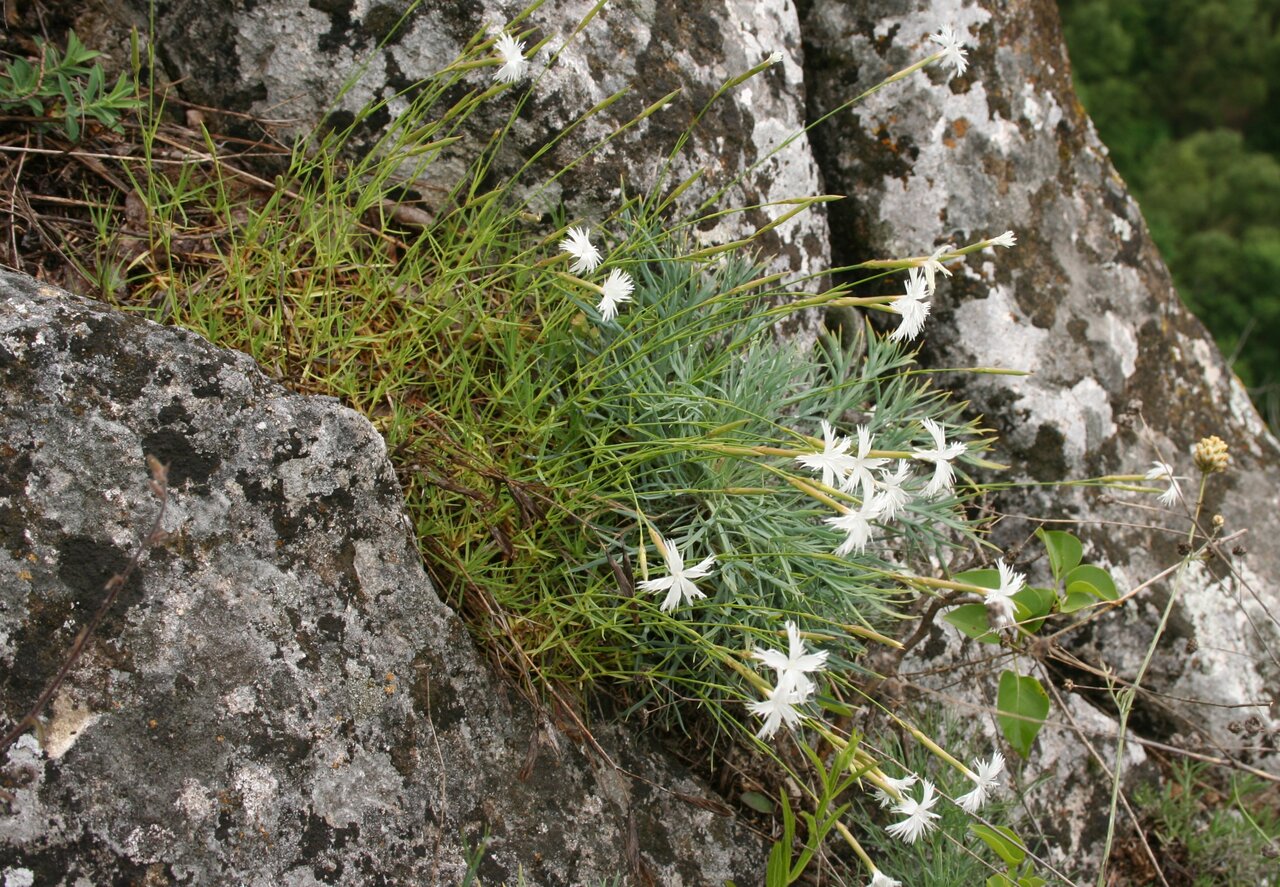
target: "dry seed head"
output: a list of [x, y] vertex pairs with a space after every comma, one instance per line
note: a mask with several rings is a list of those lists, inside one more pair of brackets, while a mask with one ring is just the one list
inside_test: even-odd
[[1207, 474], [1226, 471], [1230, 463], [1230, 459], [1227, 444], [1214, 434], [1199, 441], [1195, 446], [1193, 452], [1193, 459], [1198, 469]]

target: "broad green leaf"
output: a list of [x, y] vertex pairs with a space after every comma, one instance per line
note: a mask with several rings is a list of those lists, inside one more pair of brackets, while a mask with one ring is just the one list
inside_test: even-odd
[[999, 572], [994, 569], [976, 569], [963, 572], [950, 577], [953, 581], [993, 589], [999, 588]]
[[1066, 596], [1062, 603], [1060, 610], [1063, 613], [1070, 613], [1090, 606], [1098, 602], [1098, 596], [1082, 589], [1083, 583], [1073, 583], [1068, 589]]
[[761, 813], [772, 815], [774, 811], [774, 804], [768, 797], [760, 793], [751, 791], [741, 793], [740, 800], [747, 806]]
[[1078, 590], [1088, 591], [1101, 599], [1110, 601], [1118, 599], [1119, 595], [1113, 580], [1105, 570], [1092, 565], [1080, 565], [1070, 571], [1066, 577], [1067, 591], [1071, 591], [1073, 585], [1079, 582], [1088, 584], [1092, 590], [1083, 588]]
[[1057, 599], [1057, 595], [1052, 589], [1030, 586], [1026, 586], [1020, 591], [1014, 594], [1013, 599], [1024, 606], [1027, 612], [1025, 618], [1036, 619], [1042, 619], [1050, 614]]
[[986, 882], [987, 887], [1018, 887], [1007, 876], [1001, 873], [997, 873], [989, 877]]
[[1031, 875], [1018, 877], [1018, 887], [1044, 887], [1048, 884], [1047, 880], [1038, 876]]
[[1022, 757], [1026, 757], [1048, 713], [1050, 705], [1047, 694], [1037, 679], [1031, 676], [1022, 676], [1011, 670], [1005, 670], [1000, 677], [997, 700], [998, 722], [1006, 738]]
[[1025, 847], [1012, 829], [1001, 826], [991, 827], [980, 824], [970, 824], [970, 831], [986, 844], [1007, 864], [1012, 867], [1018, 865], [1026, 856]]
[[1080, 541], [1072, 534], [1062, 531], [1052, 531], [1041, 528], [1036, 530], [1036, 535], [1044, 544], [1048, 553], [1053, 574], [1056, 582], [1061, 582], [1063, 578], [1080, 563], [1083, 551]]
[[1057, 594], [1051, 589], [1028, 586], [1011, 596], [1017, 605], [1016, 617], [1021, 628], [1028, 633], [1035, 633], [1042, 627], [1045, 617], [1051, 613], [1057, 600]]
[[991, 631], [985, 605], [978, 603], [972, 603], [959, 606], [944, 615], [943, 619], [954, 626], [968, 637], [976, 639], [984, 643], [999, 644], [999, 637]]

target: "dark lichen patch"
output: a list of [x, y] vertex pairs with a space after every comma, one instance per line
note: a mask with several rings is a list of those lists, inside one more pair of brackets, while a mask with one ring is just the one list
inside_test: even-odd
[[23, 868], [32, 872], [34, 885], [53, 885], [103, 882], [87, 876], [99, 872], [112, 872], [112, 886], [135, 887], [146, 884], [147, 867], [119, 856], [85, 829], [75, 840], [42, 846], [29, 846], [21, 850], [7, 846], [0, 846], [0, 871], [12, 868]]
[[1068, 460], [1065, 451], [1065, 437], [1060, 430], [1048, 424], [1042, 424], [1038, 427], [1034, 443], [1028, 448], [1016, 451], [1023, 470], [1036, 480], [1050, 482], [1069, 476]]
[[164, 426], [180, 424], [189, 429], [191, 417], [179, 399], [175, 399], [168, 405], [162, 408], [157, 415], [159, 423]]
[[421, 12], [421, 4], [402, 3], [379, 3], [370, 8], [365, 14], [361, 23], [362, 31], [371, 42], [379, 45], [392, 46], [398, 43], [411, 26], [413, 21]]
[[440, 655], [428, 650], [423, 650], [415, 658], [411, 667], [413, 676], [410, 690], [414, 711], [423, 717], [438, 734], [448, 730], [465, 719], [468, 714], [467, 706], [460, 702], [451, 682], [447, 680], [448, 670]]
[[23, 557], [29, 550], [27, 533], [36, 519], [37, 511], [27, 499], [25, 492], [28, 480], [33, 470], [33, 449], [28, 448], [18, 449], [6, 445], [0, 457], [0, 543], [16, 558]]
[[65, 598], [48, 599], [35, 592], [27, 596], [27, 613], [20, 628], [12, 633], [15, 649], [12, 666], [3, 676], [3, 705], [6, 712], [15, 721], [22, 717], [60, 667], [74, 636], [63, 627], [74, 622], [76, 614], [71, 601]]
[[152, 456], [168, 467], [168, 480], [171, 488], [179, 488], [190, 482], [194, 491], [207, 492], [209, 479], [221, 464], [221, 458], [215, 453], [204, 453], [198, 450], [182, 432], [172, 427], [162, 427], [144, 436], [142, 443], [143, 455]]
[[1206, 340], [1208, 335], [1201, 323], [1187, 312], [1176, 312], [1166, 322], [1153, 318], [1143, 324], [1138, 333], [1139, 348], [1134, 372], [1128, 380], [1126, 390], [1142, 402], [1144, 416], [1161, 416], [1165, 427], [1178, 430], [1178, 439], [1187, 447], [1203, 436], [1221, 432], [1219, 416], [1224, 405], [1218, 398], [1227, 392], [1212, 388], [1205, 377], [1205, 368], [1192, 362], [1192, 356], [1183, 349], [1175, 354], [1169, 346], [1171, 342]]
[[85, 366], [80, 375], [81, 383], [89, 385], [118, 403], [130, 404], [139, 400], [153, 380], [156, 364], [155, 358], [123, 344], [133, 339], [141, 320], [118, 315], [83, 312], [75, 318], [87, 328], [89, 334], [71, 336], [66, 343], [65, 352]]
[[329, 17], [330, 29], [317, 37], [317, 48], [322, 54], [334, 55], [345, 50], [363, 48], [365, 41], [358, 28], [354, 26], [352, 13], [354, 6], [353, 0], [309, 0], [310, 7], [324, 13]]
[[343, 620], [338, 615], [331, 613], [322, 614], [317, 620], [316, 624], [318, 631], [325, 640], [340, 645], [345, 637], [345, 626]]
[[[60, 540], [57, 545], [58, 578], [71, 593], [78, 609], [88, 614], [95, 612], [107, 594], [106, 584], [115, 576], [122, 573], [130, 559], [130, 554], [117, 548], [113, 544], [82, 535], [73, 535]], [[116, 606], [120, 609], [126, 609], [142, 600], [141, 586], [136, 573], [117, 595]]]
[[417, 772], [419, 759], [417, 722], [415, 717], [411, 714], [405, 718], [399, 731], [396, 740], [392, 745], [389, 752], [392, 765], [399, 775], [407, 782], [412, 780]]
[[298, 768], [304, 767], [314, 749], [314, 743], [308, 739], [295, 735], [283, 726], [273, 723], [276, 719], [271, 711], [264, 714], [250, 714], [249, 718], [262, 718], [262, 723], [254, 724], [243, 732], [236, 743], [237, 753], [248, 753], [251, 758], [282, 766], [285, 772], [298, 772]]
[[220, 380], [221, 373], [224, 369], [234, 366], [234, 362], [228, 358], [223, 358], [203, 362], [197, 365], [192, 372], [191, 392], [192, 396], [198, 399], [214, 399], [222, 397], [225, 393]]

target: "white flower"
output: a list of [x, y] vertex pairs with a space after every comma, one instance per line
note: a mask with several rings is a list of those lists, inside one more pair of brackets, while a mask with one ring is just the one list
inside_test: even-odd
[[1168, 489], [1157, 500], [1167, 507], [1173, 506], [1182, 496], [1177, 482], [1186, 478], [1174, 476], [1172, 467], [1163, 461], [1154, 461], [1152, 469], [1145, 475], [1145, 479], [1161, 481], [1166, 480], [1171, 484]]
[[[919, 268], [912, 268], [907, 282], [905, 295], [899, 297], [889, 306], [890, 310], [900, 314], [903, 319], [889, 338], [894, 341], [906, 340], [912, 341], [918, 336], [930, 311], [930, 304], [928, 300], [930, 286]], [[949, 273], [943, 268], [944, 273]]]
[[843, 556], [852, 552], [862, 555], [875, 530], [870, 522], [880, 516], [880, 497], [866, 497], [858, 509], [849, 511], [836, 517], [826, 518], [825, 522], [835, 528], [846, 532], [846, 538], [835, 551], [836, 556]]
[[1004, 771], [1005, 759], [999, 751], [995, 751], [988, 762], [979, 761], [974, 764], [976, 772], [968, 775], [975, 785], [973, 790], [956, 799], [956, 803], [968, 813], [975, 814], [985, 803], [990, 793], [999, 786], [999, 775]]
[[938, 797], [935, 793], [935, 786], [928, 780], [921, 780], [923, 788], [920, 800], [907, 796], [894, 807], [894, 812], [908, 817], [904, 820], [890, 825], [885, 829], [891, 836], [899, 838], [907, 843], [912, 843], [935, 827], [933, 820], [939, 819], [939, 814], [931, 812], [931, 808], [937, 803]]
[[715, 555], [707, 557], [693, 567], [685, 570], [683, 557], [672, 540], [662, 539], [663, 555], [669, 575], [663, 578], [644, 580], [638, 584], [641, 589], [647, 591], [669, 591], [660, 607], [662, 611], [672, 610], [680, 603], [682, 596], [686, 604], [691, 604], [694, 599], [707, 597], [691, 580], [708, 576], [715, 561]]
[[931, 296], [936, 288], [936, 273], [940, 272], [946, 276], [952, 276], [952, 272], [947, 269], [942, 263], [943, 256], [954, 251], [955, 247], [949, 243], [936, 249], [920, 266], [927, 282], [927, 294]]
[[813, 683], [806, 675], [811, 672], [824, 670], [828, 652], [824, 650], [806, 654], [804, 641], [795, 623], [788, 621], [786, 625], [789, 639], [789, 650], [787, 656], [776, 650], [754, 650], [751, 655], [776, 671], [776, 682], [780, 686], [790, 680], [798, 695], [806, 697], [813, 691]]
[[882, 777], [882, 781], [896, 792], [897, 797], [881, 788], [875, 789], [875, 794], [879, 801], [879, 805], [883, 808], [898, 804], [903, 798], [907, 789], [920, 779], [917, 775], [910, 773], [900, 778]]
[[594, 271], [601, 262], [601, 255], [597, 248], [591, 243], [588, 229], [579, 227], [571, 227], [560, 244], [560, 250], [570, 254], [574, 260], [570, 267], [571, 273], [578, 274]]
[[504, 63], [494, 75], [495, 81], [509, 84], [513, 84], [525, 76], [528, 64], [524, 56], [525, 45], [508, 34], [504, 33], [497, 39], [495, 47]]
[[829, 487], [835, 486], [837, 479], [843, 476], [854, 462], [854, 458], [846, 454], [853, 441], [846, 437], [837, 438], [831, 425], [825, 420], [821, 420], [824, 440], [824, 446], [821, 452], [805, 454], [796, 457], [796, 461], [813, 471], [822, 473], [822, 482]]
[[764, 723], [756, 735], [763, 740], [771, 737], [783, 722], [791, 729], [799, 724], [802, 716], [795, 706], [804, 702], [805, 698], [796, 688], [790, 680], [783, 680], [771, 691], [767, 692], [765, 700], [748, 702], [748, 708], [751, 713], [764, 718]]
[[966, 446], [960, 442], [954, 442], [948, 445], [945, 438], [943, 429], [931, 419], [924, 418], [922, 424], [933, 440], [935, 445], [933, 449], [918, 449], [913, 451], [914, 458], [934, 463], [934, 475], [920, 494], [926, 498], [932, 498], [952, 488], [954, 481], [954, 471], [950, 462], [965, 452]]
[[771, 65], [775, 65], [783, 61], [785, 57], [783, 51], [775, 51], [769, 55], [766, 60], [766, 64]]
[[1016, 603], [1012, 596], [1025, 586], [1025, 576], [1020, 573], [1015, 573], [1012, 568], [1002, 560], [998, 560], [996, 564], [1000, 578], [1000, 587], [988, 592], [984, 602], [988, 612], [988, 619], [993, 629], [999, 631], [1013, 627], [1016, 621]]
[[948, 25], [941, 28], [938, 33], [930, 36], [930, 40], [942, 47], [940, 55], [942, 61], [953, 65], [955, 76], [963, 75], [967, 67], [967, 53], [955, 32]]
[[881, 520], [890, 521], [911, 502], [912, 495], [903, 486], [910, 477], [910, 465], [906, 459], [898, 459], [895, 473], [891, 474], [887, 471], [882, 471], [878, 482]]
[[997, 569], [1000, 579], [1000, 587], [994, 592], [1005, 597], [1011, 597], [1025, 586], [1025, 574], [1014, 572], [1013, 568], [1001, 559], [996, 562]]
[[631, 294], [634, 288], [634, 283], [630, 275], [625, 271], [614, 269], [610, 273], [600, 288], [602, 296], [598, 309], [603, 320], [607, 322], [614, 319], [618, 312], [618, 306], [622, 303], [632, 301]]
[[882, 872], [877, 869], [874, 873], [871, 881], [868, 887], [901, 887], [901, 882], [887, 876]]
[[989, 239], [986, 243], [986, 246], [999, 246], [1007, 248], [1011, 248], [1016, 245], [1016, 236], [1011, 230], [1005, 232], [997, 237]]
[[860, 424], [856, 430], [859, 445], [857, 455], [852, 457], [840, 486], [847, 492], [855, 495], [861, 487], [863, 497], [867, 498], [873, 495], [876, 483], [871, 471], [884, 465], [889, 459], [881, 457], [867, 458], [872, 446], [869, 428]]

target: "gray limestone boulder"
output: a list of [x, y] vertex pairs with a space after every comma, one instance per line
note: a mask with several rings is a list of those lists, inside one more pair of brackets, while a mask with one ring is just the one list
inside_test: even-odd
[[[1123, 679], [1135, 676], [1169, 596], [1177, 595], [1169, 630], [1162, 637], [1131, 724], [1142, 736], [1280, 772], [1280, 620], [1280, 548], [1272, 542], [1280, 532], [1280, 450], [1201, 324], [1181, 304], [1141, 217], [1074, 94], [1055, 3], [1047, 0], [1024, 3], [811, 0], [801, 12], [811, 119], [934, 49], [926, 39], [942, 26], [953, 26], [969, 44], [970, 71], [952, 80], [937, 70], [902, 81], [810, 133], [827, 190], [857, 197], [830, 207], [833, 262], [925, 254], [946, 243], [961, 244], [1015, 230], [1017, 249], [970, 257], [937, 289], [923, 359], [930, 366], [994, 366], [1030, 371], [1027, 377], [956, 375], [948, 379], [1000, 435], [995, 458], [1012, 466], [1000, 479], [1029, 483], [995, 499], [1003, 518], [994, 537], [1024, 564], [1034, 583], [1045, 584], [1048, 571], [1032, 532], [1044, 520], [1083, 536], [1088, 560], [1110, 569], [1122, 593], [1143, 588], [1128, 604], [1037, 649], [1039, 674], [1065, 688], [1104, 684], [1093, 668], [1108, 666]], [[1195, 476], [1190, 450], [1197, 440], [1214, 433], [1230, 444], [1233, 465], [1211, 479], [1204, 515], [1222, 514], [1225, 534], [1246, 530], [1247, 535], [1221, 547], [1215, 558], [1142, 586], [1179, 561], [1190, 524], [1186, 504], [1165, 510], [1152, 495], [1033, 485], [1147, 471], [1155, 459], [1171, 463], [1179, 475]], [[1112, 749], [1115, 738], [1072, 730], [1071, 706], [1054, 709], [1075, 756], [1045, 755], [1068, 762], [1031, 798], [1066, 852], [1088, 861], [1105, 825], [1108, 788], [1084, 753], [1084, 739]], [[962, 662], [991, 652], [985, 648], [959, 653], [958, 671], [989, 711], [995, 673]], [[1115, 710], [1106, 694], [1076, 692], [1104, 714]], [[1182, 486], [1193, 501], [1196, 483]]]
[[486, 883], [578, 885], [605, 882], [702, 885], [732, 877], [747, 885], [763, 870], [763, 848], [704, 787], [642, 742], [601, 728], [603, 755], [585, 751], [490, 674], [455, 615], [441, 603], [426, 577], [403, 517], [401, 491], [379, 435], [368, 422], [333, 399], [293, 395], [264, 376], [248, 357], [14, 275], [1, 273], [0, 298], [0, 719], [6, 733], [39, 695], [103, 594], [104, 583], [129, 560], [159, 507], [148, 489], [147, 455], [169, 464], [170, 498], [163, 524], [168, 540], [149, 550], [46, 713], [42, 731], [22, 736], [0, 760], [0, 870], [5, 884], [76, 885], [116, 883], [205, 885], [460, 884], [469, 852], [488, 843], [479, 870]]
[[[528, 78], [488, 102], [465, 126], [466, 137], [418, 188], [429, 199], [441, 183], [446, 188], [518, 111], [491, 168], [495, 180], [507, 178], [596, 106], [624, 90], [622, 99], [586, 119], [532, 166], [519, 183], [537, 196], [534, 207], [564, 202], [572, 213], [599, 220], [617, 209], [623, 195], [669, 190], [695, 172], [702, 177], [682, 205], [691, 212], [711, 194], [721, 195], [701, 215], [734, 207], [755, 207], [697, 225], [694, 235], [709, 246], [746, 236], [790, 209], [765, 203], [820, 193], [818, 173], [804, 133], [804, 84], [797, 16], [791, 3], [762, 4], [749, 0], [624, 0], [609, 3], [587, 21], [595, 0], [552, 0], [510, 30], [523, 36], [526, 52], [545, 40], [545, 48], [531, 59]], [[220, 0], [123, 0], [116, 17], [143, 19], [153, 4], [157, 51], [185, 98], [213, 108], [249, 112], [277, 122], [272, 133], [286, 139], [323, 124], [342, 127], [367, 102], [388, 98], [442, 69], [478, 34], [499, 35], [522, 4], [436, 0], [415, 4], [355, 3], [345, 0], [266, 0], [250, 4]], [[821, 272], [828, 268], [825, 218], [820, 207], [791, 220], [761, 240], [762, 252], [778, 270]], [[660, 180], [671, 150], [721, 86], [778, 51], [784, 60], [732, 90], [703, 115], [688, 145]], [[671, 103], [614, 138], [549, 186], [548, 179], [664, 96], [679, 91]], [[472, 71], [465, 85], [486, 88], [497, 67]]]

